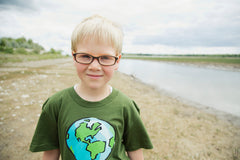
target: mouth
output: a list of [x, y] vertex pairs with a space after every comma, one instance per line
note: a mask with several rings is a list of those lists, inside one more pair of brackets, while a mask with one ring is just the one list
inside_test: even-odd
[[103, 75], [89, 74], [87, 74], [88, 77], [92, 79], [98, 79], [102, 77], [103, 77]]

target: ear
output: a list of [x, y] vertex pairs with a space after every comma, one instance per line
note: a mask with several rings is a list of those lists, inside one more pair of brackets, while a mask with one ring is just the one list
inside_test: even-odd
[[75, 52], [73, 50], [72, 53], [72, 57], [74, 61], [74, 56], [73, 55]]
[[118, 64], [122, 56], [121, 53], [118, 57]]
[[76, 67], [77, 63], [77, 61], [76, 63], [73, 53], [74, 55], [75, 51], [72, 51], [72, 57], [73, 63]]
[[121, 53], [118, 57], [118, 59], [115, 65], [115, 67], [116, 65], [115, 70], [118, 70], [121, 57], [122, 57]]

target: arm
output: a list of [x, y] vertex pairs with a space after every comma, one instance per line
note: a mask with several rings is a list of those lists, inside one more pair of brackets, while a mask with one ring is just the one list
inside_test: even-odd
[[127, 152], [130, 159], [133, 160], [144, 160], [142, 149], [139, 149], [135, 151], [129, 151]]
[[55, 149], [55, 150], [44, 151], [43, 155], [43, 159], [41, 160], [59, 160], [60, 154], [60, 150], [59, 149]]

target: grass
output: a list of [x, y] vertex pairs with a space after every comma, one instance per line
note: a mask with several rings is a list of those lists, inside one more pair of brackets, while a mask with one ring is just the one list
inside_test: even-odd
[[234, 57], [228, 56], [224, 55], [226, 56], [163, 56], [159, 57], [143, 56], [125, 57], [122, 58], [131, 59], [135, 59], [148, 60], [161, 61], [172, 62], [189, 63], [205, 63], [212, 64], [210, 63], [217, 64], [227, 64], [240, 65], [240, 57], [238, 56]]
[[43, 55], [35, 54], [26, 55], [20, 54], [10, 54], [0, 53], [0, 66], [6, 63], [12, 62], [13, 63], [18, 62], [35, 61], [47, 59], [51, 59], [62, 58], [67, 57], [62, 55], [56, 54], [41, 54]]

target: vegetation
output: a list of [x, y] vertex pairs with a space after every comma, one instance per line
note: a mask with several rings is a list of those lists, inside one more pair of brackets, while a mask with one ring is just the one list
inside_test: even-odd
[[152, 60], [157, 61], [166, 61], [173, 62], [192, 63], [201, 63], [225, 64], [229, 64], [240, 65], [240, 54], [233, 54], [215, 55], [162, 55], [144, 54], [123, 54], [123, 58], [132, 59]]
[[62, 55], [62, 51], [58, 50], [56, 50], [52, 48], [48, 51], [47, 51], [40, 45], [36, 43], [35, 43], [30, 39], [27, 40], [27, 39], [23, 37], [15, 39], [11, 38], [4, 37], [0, 39], [0, 65], [1, 65], [8, 62], [18, 62], [31, 61], [47, 59], [61, 58], [66, 56], [64, 56]]
[[6, 63], [11, 62], [18, 62], [35, 61], [47, 59], [66, 58], [64, 57], [67, 57], [60, 54], [31, 54], [27, 55], [23, 54], [0, 54], [0, 66]]
[[50, 51], [45, 51], [44, 47], [36, 43], [34, 43], [32, 39], [28, 39], [28, 41], [25, 37], [21, 37], [16, 39], [7, 37], [4, 37], [0, 39], [0, 53], [3, 54], [25, 54], [23, 55], [32, 54], [61, 54], [61, 51], [57, 51], [52, 48], [51, 47]]

